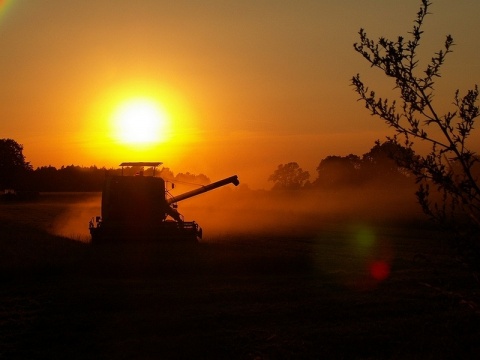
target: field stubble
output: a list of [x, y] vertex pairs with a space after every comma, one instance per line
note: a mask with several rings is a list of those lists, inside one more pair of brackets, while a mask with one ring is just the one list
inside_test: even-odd
[[[35, 203], [0, 204], [0, 265], [2, 286], [0, 292], [0, 358], [97, 358], [101, 359], [160, 358], [300, 359], [321, 358], [475, 358], [480, 350], [479, 318], [457, 297], [433, 289], [425, 284], [457, 294], [474, 286], [469, 277], [451, 258], [442, 240], [443, 235], [434, 229], [385, 221], [352, 221], [352, 217], [316, 217], [316, 227], [304, 227], [305, 232], [229, 232], [224, 228], [198, 245], [174, 244], [108, 244], [97, 247], [54, 234], [59, 219], [67, 219], [69, 213], [82, 211], [80, 204], [92, 204], [90, 195], [48, 195]], [[280, 211], [278, 216], [311, 224], [314, 217], [297, 216], [289, 210], [288, 215]], [[251, 221], [253, 209], [244, 218], [237, 212], [237, 221]], [[380, 272], [373, 271], [375, 264], [380, 264]]]

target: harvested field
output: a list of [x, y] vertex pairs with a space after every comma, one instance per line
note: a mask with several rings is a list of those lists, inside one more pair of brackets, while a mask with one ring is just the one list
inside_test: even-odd
[[438, 230], [414, 224], [343, 220], [339, 217], [322, 222], [304, 234], [292, 232], [287, 235], [258, 233], [221, 233], [193, 246], [184, 244], [131, 244], [92, 246], [85, 242], [81, 233], [75, 241], [52, 231], [73, 205], [91, 201], [91, 194], [44, 195], [35, 203], [0, 203], [0, 358], [11, 359], [63, 358], [68, 359], [308, 359], [328, 358], [337, 359], [476, 358], [480, 352], [480, 318], [471, 310], [462, 294], [469, 293], [476, 285], [465, 271], [452, 260]]

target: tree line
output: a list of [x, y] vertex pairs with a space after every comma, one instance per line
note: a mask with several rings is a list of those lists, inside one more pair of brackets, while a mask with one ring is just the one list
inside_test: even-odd
[[[274, 182], [272, 190], [295, 190], [315, 187], [329, 189], [360, 185], [377, 181], [394, 183], [411, 182], [411, 175], [401, 164], [401, 159], [406, 159], [414, 155], [412, 151], [390, 140], [382, 143], [378, 141], [372, 149], [361, 157], [353, 154], [345, 156], [328, 156], [321, 160], [317, 168], [317, 178], [311, 181], [309, 172], [303, 170], [296, 161], [279, 165], [267, 180]], [[0, 139], [0, 190], [11, 189], [17, 191], [53, 192], [90, 191], [101, 191], [106, 175], [134, 175], [142, 172], [146, 176], [151, 176], [153, 169], [144, 169], [140, 167], [108, 168], [94, 166], [86, 167], [70, 165], [57, 168], [53, 166], [42, 166], [35, 169], [26, 160], [23, 154], [23, 146], [11, 139]], [[173, 183], [187, 183], [203, 185], [211, 183], [210, 179], [204, 174], [181, 173], [175, 174], [168, 167], [156, 171], [155, 175]]]
[[268, 180], [274, 182], [273, 190], [295, 190], [307, 188], [317, 188], [328, 189], [357, 186], [368, 184], [385, 184], [398, 185], [403, 184], [408, 185], [413, 183], [413, 175], [405, 166], [415, 155], [413, 151], [400, 145], [391, 138], [384, 142], [377, 141], [370, 151], [360, 156], [352, 154], [345, 156], [328, 156], [321, 161], [316, 169], [317, 175], [315, 179], [310, 182], [310, 172], [303, 170], [296, 161], [279, 165]]
[[[73, 165], [63, 166], [59, 168], [50, 165], [33, 168], [31, 164], [27, 162], [23, 153], [23, 146], [12, 139], [0, 139], [0, 191], [23, 192], [80, 192], [101, 191], [106, 175], [134, 175], [142, 173], [146, 176], [152, 176], [153, 169], [144, 169], [140, 167], [109, 168], [93, 166], [85, 167]], [[171, 182], [205, 185], [211, 182], [205, 174], [179, 173], [175, 174], [168, 168], [161, 168], [155, 174]]]

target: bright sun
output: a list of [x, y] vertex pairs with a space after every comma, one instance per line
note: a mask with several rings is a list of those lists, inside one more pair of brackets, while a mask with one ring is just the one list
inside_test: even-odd
[[168, 124], [168, 118], [166, 113], [158, 103], [149, 99], [134, 99], [125, 102], [117, 108], [113, 116], [113, 122], [115, 137], [120, 143], [135, 145], [147, 145], [166, 141], [167, 136]]

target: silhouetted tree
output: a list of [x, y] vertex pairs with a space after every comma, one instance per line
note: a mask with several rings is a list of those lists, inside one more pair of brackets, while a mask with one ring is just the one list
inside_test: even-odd
[[292, 162], [285, 164], [281, 164], [268, 179], [268, 181], [272, 181], [275, 183], [272, 189], [279, 190], [291, 190], [300, 189], [305, 183], [309, 179], [310, 175], [308, 171], [302, 170], [296, 162]]
[[55, 167], [48, 165], [50, 166], [44, 166], [36, 168], [32, 174], [34, 186], [34, 189], [38, 191], [42, 191], [46, 192], [51, 191], [59, 191], [59, 183], [57, 174], [57, 170]]
[[175, 177], [175, 181], [182, 183], [191, 184], [202, 185], [206, 185], [211, 183], [210, 179], [206, 176], [204, 174], [200, 174], [196, 175], [188, 172], [184, 173], [178, 173]]
[[[470, 137], [476, 120], [479, 115], [478, 97], [479, 93], [477, 85], [463, 96], [456, 92], [453, 103], [454, 109], [442, 115], [434, 102], [434, 81], [441, 76], [440, 71], [448, 54], [452, 52], [453, 39], [450, 35], [446, 36], [444, 47], [435, 54], [425, 68], [419, 69], [418, 50], [423, 33], [423, 25], [432, 2], [428, 0], [422, 0], [421, 5], [408, 40], [401, 36], [393, 41], [382, 37], [377, 41], [371, 40], [363, 29], [359, 30], [360, 41], [354, 45], [355, 50], [364, 57], [371, 66], [380, 70], [395, 82], [399, 103], [379, 97], [363, 83], [358, 74], [352, 78], [352, 84], [367, 108], [372, 114], [381, 118], [391, 127], [408, 148], [412, 149], [414, 139], [429, 146], [430, 150], [426, 155], [412, 157], [406, 165], [415, 175], [420, 185], [417, 195], [424, 211], [441, 224], [448, 224], [463, 236], [457, 238], [465, 259], [471, 265], [480, 271], [480, 189], [478, 179], [474, 173], [474, 167], [479, 165], [479, 159], [470, 148], [472, 144]], [[434, 184], [435, 190], [430, 190]]]
[[0, 139], [0, 189], [10, 188], [17, 189], [20, 187], [24, 186], [25, 179], [28, 172], [32, 170], [30, 163], [25, 161], [25, 157], [23, 154], [23, 146], [19, 144], [14, 140], [10, 139]]
[[363, 177], [366, 181], [376, 181], [396, 183], [403, 182], [414, 175], [408, 169], [408, 165], [412, 160], [415, 155], [411, 148], [407, 148], [401, 145], [394, 139], [389, 139], [383, 143], [377, 140], [374, 147], [367, 153], [363, 155], [361, 169]]
[[158, 176], [162, 177], [164, 180], [173, 181], [174, 181], [175, 176], [173, 172], [170, 169], [170, 168], [163, 167], [158, 174]]
[[[154, 172], [150, 169], [146, 169], [137, 166], [131, 167], [125, 167], [122, 169], [114, 169], [98, 168], [95, 166], [83, 167], [72, 165], [63, 166], [59, 169], [52, 166], [48, 166], [40, 167], [31, 172], [30, 176], [33, 190], [44, 192], [51, 192], [64, 191], [68, 192], [75, 191], [102, 191], [105, 176], [130, 176], [139, 175], [141, 171], [144, 171], [144, 176], [152, 176]], [[162, 168], [162, 170], [156, 171], [155, 176], [160, 176], [171, 182], [177, 181], [191, 184], [202, 185], [210, 184], [210, 179], [206, 176], [202, 174], [197, 175], [186, 172], [186, 174], [181, 173], [176, 176], [169, 168]]]
[[361, 159], [356, 155], [351, 154], [345, 157], [337, 156], [328, 156], [322, 160], [316, 169], [318, 174], [318, 176], [312, 185], [322, 187], [334, 187], [349, 186], [359, 184], [360, 180], [360, 173]]
[[37, 191], [47, 192], [66, 191], [101, 191], [107, 170], [104, 168], [98, 168], [95, 166], [87, 167], [83, 167], [72, 165], [67, 166], [62, 166], [59, 170], [52, 166], [46, 166], [35, 169], [31, 174], [32, 188]]

